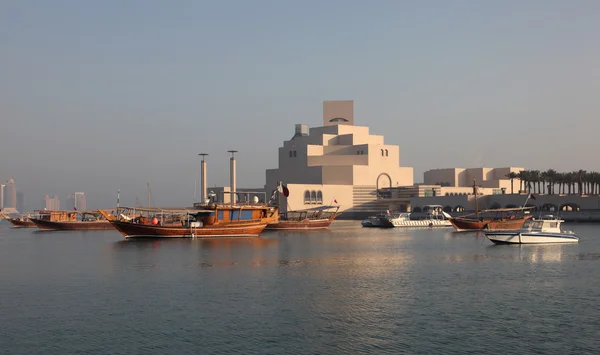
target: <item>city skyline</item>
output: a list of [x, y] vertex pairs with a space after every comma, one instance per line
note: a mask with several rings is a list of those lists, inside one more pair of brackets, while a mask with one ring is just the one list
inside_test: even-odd
[[49, 2], [6, 2], [0, 5], [1, 48], [0, 114], [11, 123], [2, 127], [2, 172], [14, 176], [31, 207], [47, 193], [57, 194], [64, 201], [74, 191], [85, 191], [89, 207], [115, 206], [119, 189], [122, 203], [132, 205], [146, 196], [146, 182], [151, 182], [154, 200], [169, 206], [192, 203], [195, 181], [200, 181], [200, 152], [208, 153], [208, 186], [228, 185], [228, 150], [237, 149], [238, 187], [257, 187], [265, 184], [265, 170], [277, 164], [278, 143], [289, 138], [289, 128], [296, 124], [319, 125], [322, 100], [354, 100], [356, 114], [373, 134], [385, 134], [387, 143], [401, 146], [402, 166], [414, 167], [414, 179], [419, 183], [425, 170], [449, 167], [519, 166], [539, 170], [600, 170], [592, 155], [600, 146], [595, 136], [600, 90], [600, 49], [595, 46], [600, 2], [543, 1], [488, 3], [472, 1], [410, 3], [387, 1], [368, 3], [358, 1], [293, 3], [257, 1], [250, 3], [191, 2], [175, 6], [158, 2], [147, 3], [106, 1], [82, 4], [60, 0]]

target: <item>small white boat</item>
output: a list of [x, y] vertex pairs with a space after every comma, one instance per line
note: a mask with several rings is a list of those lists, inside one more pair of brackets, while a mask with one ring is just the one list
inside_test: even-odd
[[521, 230], [509, 231], [505, 231], [485, 232], [486, 237], [495, 244], [534, 244], [557, 243], [578, 243], [579, 239], [572, 231], [566, 231], [561, 229], [561, 223], [564, 221], [552, 216], [547, 216], [541, 219], [534, 219], [526, 221]]
[[427, 205], [423, 207], [423, 211], [426, 215], [422, 215], [415, 218], [411, 217], [411, 213], [397, 212], [399, 213], [389, 213], [380, 221], [381, 227], [385, 228], [402, 227], [452, 227], [450, 220], [449, 222], [450, 215], [443, 211], [441, 205]]
[[381, 227], [381, 222], [382, 218], [386, 218], [384, 214], [380, 214], [376, 216], [370, 216], [361, 222], [362, 227]]

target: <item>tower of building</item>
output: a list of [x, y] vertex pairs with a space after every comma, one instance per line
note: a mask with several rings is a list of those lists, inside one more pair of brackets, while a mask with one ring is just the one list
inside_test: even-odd
[[84, 192], [75, 192], [74, 195], [74, 209], [81, 211], [85, 211], [87, 207], [86, 204], [86, 198]]
[[5, 186], [4, 191], [5, 198], [4, 205], [3, 207], [7, 209], [16, 209], [17, 207], [17, 193], [14, 178], [10, 178], [7, 182]]
[[47, 195], [45, 195], [43, 203], [43, 208], [46, 210], [60, 210], [60, 202], [59, 198], [55, 195], [52, 199]]

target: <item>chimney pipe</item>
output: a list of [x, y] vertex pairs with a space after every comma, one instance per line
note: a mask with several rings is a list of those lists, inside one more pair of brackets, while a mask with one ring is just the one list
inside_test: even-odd
[[206, 153], [201, 153], [197, 155], [203, 156], [202, 157], [201, 166], [201, 190], [200, 195], [201, 193], [200, 199], [201, 203], [204, 203], [207, 197], [207, 188], [206, 167], [206, 161], [205, 156], [209, 155]]
[[228, 152], [232, 155], [230, 159], [230, 199], [233, 205], [236, 201], [236, 163], [234, 154], [238, 152], [235, 150], [229, 150]]

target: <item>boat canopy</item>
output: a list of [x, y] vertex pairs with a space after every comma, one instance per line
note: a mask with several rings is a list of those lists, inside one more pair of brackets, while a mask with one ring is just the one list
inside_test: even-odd
[[194, 208], [179, 208], [173, 207], [167, 208], [163, 208], [131, 207], [119, 207], [118, 210], [133, 210], [143, 212], [165, 213], [169, 213], [173, 214], [177, 213], [184, 214], [190, 214], [209, 213], [213, 213], [215, 210], [198, 209]]
[[331, 209], [339, 209], [339, 206], [320, 206], [316, 207], [298, 210], [291, 210], [287, 212], [297, 212], [316, 211], [321, 211]]

